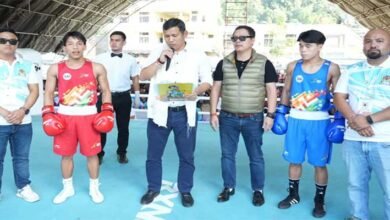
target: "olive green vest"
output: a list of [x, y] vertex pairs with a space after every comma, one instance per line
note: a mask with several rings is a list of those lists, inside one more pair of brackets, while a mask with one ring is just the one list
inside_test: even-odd
[[256, 113], [263, 112], [265, 97], [265, 85], [264, 81], [265, 75], [265, 65], [267, 58], [253, 50], [252, 51], [252, 56], [241, 76], [241, 78], [238, 78], [237, 70], [235, 62], [235, 56], [234, 51], [223, 59], [223, 75], [221, 100], [221, 109], [233, 113]]

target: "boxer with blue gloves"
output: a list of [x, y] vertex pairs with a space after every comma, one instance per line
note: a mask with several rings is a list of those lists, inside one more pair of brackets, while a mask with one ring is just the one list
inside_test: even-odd
[[[287, 67], [287, 73], [284, 87], [279, 107], [277, 108], [275, 121], [272, 129], [274, 133], [280, 135], [286, 133], [283, 156], [289, 163], [289, 193], [287, 197], [278, 203], [278, 208], [283, 209], [287, 209], [293, 204], [300, 203], [299, 190], [299, 182], [302, 172], [302, 164], [305, 160], [305, 156], [307, 155], [309, 163], [315, 167], [315, 171], [316, 193], [314, 199], [314, 208], [312, 211], [312, 215], [319, 218], [325, 216], [324, 199], [327, 185], [328, 175], [326, 165], [330, 161], [331, 155], [331, 145], [326, 134], [327, 128], [330, 122], [328, 111], [330, 105], [331, 93], [331, 88], [334, 88], [340, 75], [340, 71], [338, 65], [320, 57], [320, 52], [326, 39], [324, 35], [320, 32], [315, 30], [309, 30], [300, 34], [298, 38], [300, 55], [302, 59], [289, 63]], [[330, 136], [339, 140], [339, 133], [335, 134], [338, 125], [333, 125], [331, 131]], [[285, 116], [291, 106], [289, 115], [288, 124]]]

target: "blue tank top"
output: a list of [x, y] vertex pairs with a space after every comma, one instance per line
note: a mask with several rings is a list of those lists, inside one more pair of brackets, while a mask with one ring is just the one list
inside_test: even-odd
[[327, 111], [329, 107], [330, 103], [330, 95], [329, 90], [327, 84], [327, 80], [328, 72], [331, 62], [327, 60], [323, 63], [321, 67], [317, 72], [313, 73], [307, 73], [303, 70], [302, 66], [303, 60], [296, 61], [297, 62], [292, 75], [291, 88], [291, 107], [298, 110], [307, 111]]

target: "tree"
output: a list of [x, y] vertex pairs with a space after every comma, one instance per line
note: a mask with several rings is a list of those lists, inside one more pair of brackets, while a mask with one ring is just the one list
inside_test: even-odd
[[[326, 0], [248, 0], [246, 12], [247, 14], [247, 23], [273, 23], [281, 25], [285, 23], [300, 23], [304, 24], [325, 23], [341, 23], [345, 16], [345, 14], [342, 10]], [[237, 16], [237, 17], [242, 16], [244, 8], [234, 11], [232, 17]], [[241, 0], [236, 3], [229, 3], [229, 5], [234, 5], [238, 8], [244, 5]], [[221, 0], [223, 9], [225, 7], [226, 1]], [[225, 16], [225, 11], [223, 10], [222, 15], [223, 19]]]

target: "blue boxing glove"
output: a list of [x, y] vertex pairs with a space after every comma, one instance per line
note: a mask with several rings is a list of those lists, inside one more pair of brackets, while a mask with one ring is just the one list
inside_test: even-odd
[[272, 132], [278, 135], [282, 135], [286, 133], [287, 131], [287, 127], [288, 125], [287, 120], [285, 116], [289, 113], [290, 107], [285, 105], [279, 104], [276, 109], [274, 123], [272, 128]]
[[336, 111], [334, 115], [334, 121], [328, 125], [326, 132], [327, 138], [330, 142], [335, 143], [342, 143], [344, 139], [345, 125], [345, 119], [341, 113], [341, 112]]
[[337, 111], [336, 106], [334, 104], [330, 104], [329, 109], [328, 107], [328, 111], [329, 115], [335, 115], [335, 114]]

